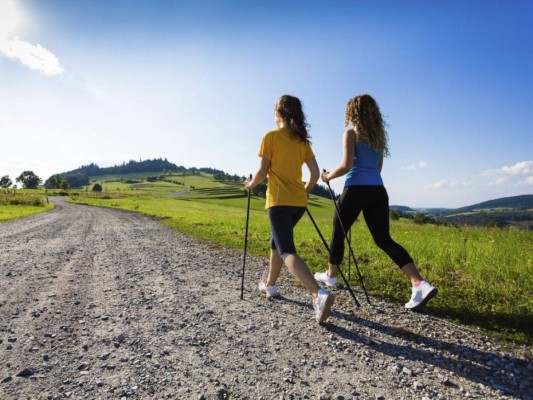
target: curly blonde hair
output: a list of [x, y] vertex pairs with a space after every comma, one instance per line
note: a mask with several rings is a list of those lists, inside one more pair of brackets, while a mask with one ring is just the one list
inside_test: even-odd
[[373, 97], [367, 94], [362, 94], [350, 99], [346, 105], [345, 114], [345, 127], [351, 123], [354, 128], [357, 128], [361, 138], [366, 139], [372, 149], [382, 152], [383, 156], [389, 156], [388, 141], [388, 136], [385, 128], [386, 124], [383, 120], [378, 104]]

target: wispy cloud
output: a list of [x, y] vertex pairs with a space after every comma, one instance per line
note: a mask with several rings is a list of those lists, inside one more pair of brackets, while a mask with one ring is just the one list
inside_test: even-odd
[[480, 175], [484, 176], [491, 176], [506, 175], [510, 176], [523, 175], [533, 175], [533, 161], [522, 161], [510, 166], [505, 166], [498, 169], [493, 169], [485, 171]]
[[417, 163], [408, 166], [404, 169], [411, 170], [419, 170], [427, 167], [428, 163], [425, 161], [421, 161]]
[[437, 181], [429, 184], [425, 186], [427, 188], [437, 190], [439, 189], [458, 188], [470, 186], [471, 182], [454, 178], [450, 178], [452, 179], [446, 179]]
[[[504, 166], [500, 168], [487, 170], [474, 177], [460, 179], [456, 178], [444, 179], [427, 184], [424, 188], [435, 190], [439, 190], [469, 188], [475, 187], [480, 191], [482, 187], [497, 188], [501, 188], [497, 190], [516, 188], [514, 190], [520, 186], [526, 186], [533, 185], [533, 161], [521, 161], [509, 166]], [[482, 180], [480, 177], [486, 177]]]
[[20, 15], [13, 0], [2, 0], [0, 3], [0, 53], [10, 58], [19, 60], [23, 64], [31, 69], [36, 70], [46, 75], [61, 75], [66, 71], [61, 65], [57, 56], [40, 44], [33, 44], [23, 40], [18, 36], [12, 36], [20, 19]]
[[498, 186], [502, 185], [508, 181], [508, 178], [506, 177], [500, 177], [486, 184], [489, 186]]
[[527, 185], [533, 185], [533, 176], [531, 176], [527, 177], [523, 182], [520, 183]]
[[533, 185], [533, 161], [521, 161], [509, 166], [504, 166], [500, 168], [487, 170], [480, 174], [482, 176], [494, 178], [493, 180], [487, 183], [487, 186], [492, 187], [501, 185], [508, 183], [521, 186], [524, 185]]
[[36, 70], [46, 75], [59, 75], [63, 74], [65, 70], [61, 65], [58, 58], [51, 52], [39, 44], [35, 45], [22, 40], [17, 36], [12, 39], [0, 40], [0, 53], [3, 53], [6, 57], [17, 59], [23, 64], [31, 69]]

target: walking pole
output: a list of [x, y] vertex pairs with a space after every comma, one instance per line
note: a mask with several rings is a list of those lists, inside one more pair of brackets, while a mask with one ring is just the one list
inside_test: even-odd
[[[347, 237], [347, 233], [341, 221], [340, 216], [340, 212], [339, 207], [334, 197], [333, 192], [329, 183], [330, 182], [326, 182], [332, 199], [334, 203], [337, 215], [338, 220], [348, 245], [349, 250], [350, 254], [353, 259], [360, 282], [365, 294], [367, 300], [370, 305], [370, 300], [368, 294], [364, 285], [364, 281], [363, 277], [360, 272], [354, 253], [352, 249], [351, 244]], [[342, 269], [339, 267], [339, 272]], [[323, 172], [327, 172], [324, 169]]]
[[[247, 198], [247, 206], [246, 219], [245, 232], [244, 245], [243, 264], [242, 273], [241, 288], [240, 299], [243, 300], [244, 283], [245, 267], [247, 249], [248, 235], [249, 215], [250, 207], [251, 191], [252, 190], [248, 189]], [[252, 177], [252, 174], [250, 174], [249, 178], [251, 181]]]
[[[318, 227], [308, 208], [306, 208], [306, 211], [312, 222], [324, 245], [330, 256], [331, 256], [331, 251], [321, 232]], [[339, 272], [349, 291], [357, 306], [361, 308], [361, 305], [351, 288], [349, 283], [346, 279], [341, 269], [339, 267]]]
[[[351, 279], [351, 257], [348, 256], [348, 281], [352, 280]], [[351, 231], [351, 227], [348, 231], [348, 239], [351, 246], [351, 240], [352, 236]]]

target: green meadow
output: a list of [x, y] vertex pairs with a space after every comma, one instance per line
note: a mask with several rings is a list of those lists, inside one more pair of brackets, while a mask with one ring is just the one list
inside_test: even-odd
[[[425, 312], [458, 323], [481, 329], [487, 334], [503, 343], [531, 345], [533, 340], [533, 232], [496, 228], [458, 227], [415, 224], [412, 220], [401, 219], [390, 223], [393, 238], [408, 250], [425, 278], [439, 288], [439, 295], [431, 301]], [[131, 210], [159, 218], [164, 224], [207, 241], [242, 250], [244, 241], [247, 198], [243, 183], [227, 183], [214, 181], [211, 175], [166, 175], [164, 181], [148, 182], [144, 178], [155, 174], [136, 175], [126, 179], [132, 183], [126, 183], [123, 176], [108, 177], [96, 180], [105, 190], [101, 193], [92, 192], [89, 187], [76, 191], [69, 191], [70, 201], [91, 205]], [[406, 277], [374, 243], [361, 216], [352, 229], [352, 245], [367, 289], [372, 296], [380, 296], [402, 305], [410, 298], [410, 285]], [[327, 252], [308, 216], [304, 215], [294, 232], [298, 251], [314, 271], [323, 271], [327, 265]], [[249, 226], [248, 250], [251, 254], [268, 257], [270, 230], [263, 198], [252, 196]], [[311, 195], [308, 208], [328, 243], [332, 228], [333, 204], [331, 200]], [[348, 273], [346, 257], [343, 268], [364, 308], [366, 303], [353, 263]], [[0, 220], [8, 208], [0, 203]], [[235, 267], [241, 269], [243, 261], [237, 261]], [[48, 190], [47, 196], [59, 194]], [[24, 208], [30, 206], [6, 206]]]
[[[423, 276], [439, 288], [439, 296], [430, 303], [426, 312], [459, 323], [479, 328], [489, 335], [500, 340], [529, 345], [533, 344], [533, 233], [525, 231], [491, 228], [420, 225], [409, 220], [401, 219], [390, 223], [392, 236], [410, 252]], [[164, 224], [208, 241], [232, 248], [243, 249], [247, 199], [243, 184], [216, 182], [208, 174], [198, 176], [168, 176], [165, 181], [137, 184], [125, 184], [121, 182], [108, 182], [107, 193], [76, 192], [72, 194], [73, 201], [93, 205], [131, 210], [160, 218]], [[352, 229], [352, 245], [367, 289], [371, 295], [384, 297], [401, 304], [407, 301], [410, 295], [410, 286], [406, 277], [374, 243], [361, 216]], [[314, 272], [325, 270], [327, 263], [327, 252], [309, 218], [305, 215], [294, 232], [298, 251]], [[248, 248], [250, 254], [268, 257], [270, 229], [263, 198], [251, 197]], [[308, 208], [328, 243], [331, 232], [334, 207], [331, 200], [311, 195]], [[353, 263], [351, 263], [351, 283], [364, 307], [365, 301]], [[342, 269], [348, 277], [346, 258]]]
[[22, 191], [22, 190], [15, 193], [0, 193], [0, 222], [23, 217], [53, 209], [53, 204], [45, 202], [45, 197], [41, 191]]

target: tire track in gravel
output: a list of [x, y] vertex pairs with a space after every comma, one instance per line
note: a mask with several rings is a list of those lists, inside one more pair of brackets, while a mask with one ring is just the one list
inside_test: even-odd
[[[531, 349], [525, 349], [521, 354], [505, 352], [478, 333], [420, 313], [412, 314], [397, 306], [373, 298], [373, 305], [355, 311], [347, 292], [339, 290], [336, 310], [323, 328], [314, 323], [309, 296], [285, 274], [280, 279], [281, 299], [268, 301], [255, 290], [255, 285], [268, 266], [268, 260], [251, 256], [247, 261], [245, 302], [239, 300], [242, 253], [201, 242], [157, 223], [154, 219], [137, 214], [65, 203], [63, 199], [54, 199], [56, 210], [0, 225], [0, 399], [75, 399], [237, 399], [242, 398], [377, 399], [530, 398], [533, 389]], [[16, 375], [26, 370], [26, 378]]]

